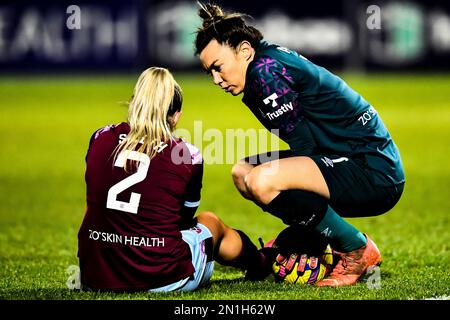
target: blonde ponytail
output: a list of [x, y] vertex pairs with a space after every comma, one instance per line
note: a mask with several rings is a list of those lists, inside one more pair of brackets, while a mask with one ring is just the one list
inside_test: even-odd
[[[168, 142], [172, 136], [173, 129], [168, 120], [168, 116], [174, 115], [169, 112], [179, 111], [181, 108], [182, 94], [181, 89], [169, 71], [164, 68], [152, 67], [145, 70], [140, 76], [134, 89], [133, 98], [129, 104], [128, 115], [128, 122], [130, 127], [130, 131], [127, 136], [117, 148], [115, 154], [115, 158], [122, 151], [135, 151], [147, 154], [151, 159], [155, 156], [161, 142]], [[173, 109], [174, 103], [177, 103], [178, 108]]]

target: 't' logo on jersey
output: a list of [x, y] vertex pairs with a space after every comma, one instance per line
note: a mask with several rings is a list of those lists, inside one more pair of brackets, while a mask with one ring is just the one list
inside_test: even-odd
[[272, 102], [272, 107], [275, 107], [279, 105], [277, 104], [276, 100], [278, 97], [279, 96], [275, 93], [273, 93], [273, 94], [264, 99], [263, 101], [266, 105], [270, 103], [271, 100]]

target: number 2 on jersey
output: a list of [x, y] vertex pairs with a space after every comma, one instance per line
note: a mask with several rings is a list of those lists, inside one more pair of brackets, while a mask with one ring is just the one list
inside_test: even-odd
[[126, 189], [144, 180], [147, 175], [150, 163], [150, 157], [146, 154], [134, 151], [125, 151], [120, 152], [114, 164], [117, 167], [124, 167], [127, 160], [132, 160], [139, 161], [137, 172], [122, 180], [111, 187], [108, 192], [106, 208], [127, 212], [130, 213], [137, 214], [139, 204], [141, 196], [140, 194], [132, 192], [130, 198], [129, 202], [126, 202], [117, 200], [117, 195]]

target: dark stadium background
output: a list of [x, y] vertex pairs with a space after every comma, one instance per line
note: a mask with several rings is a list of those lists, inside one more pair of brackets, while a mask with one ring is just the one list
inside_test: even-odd
[[[128, 1], [64, 1], [46, 0], [37, 2], [5, 0], [0, 5], [0, 72], [31, 71], [118, 71], [126, 72], [140, 70], [149, 65], [164, 65], [175, 70], [196, 70], [199, 66], [193, 54], [192, 40], [200, 19], [196, 16], [197, 5], [195, 1], [132, 0]], [[319, 64], [341, 71], [354, 70], [362, 71], [373, 70], [401, 71], [424, 70], [448, 70], [450, 66], [450, 4], [446, 1], [377, 1], [355, 0], [321, 1], [297, 1], [279, 0], [239, 1], [216, 1], [230, 11], [246, 12], [254, 18], [253, 22], [262, 30], [268, 40], [299, 51]], [[67, 29], [66, 23], [71, 14], [65, 12], [70, 5], [79, 6], [81, 16], [81, 29]], [[368, 29], [367, 22], [374, 11], [367, 9], [374, 5], [380, 9], [381, 21], [380, 28]]]

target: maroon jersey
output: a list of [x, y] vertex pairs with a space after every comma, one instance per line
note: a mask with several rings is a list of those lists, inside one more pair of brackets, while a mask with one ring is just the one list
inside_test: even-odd
[[[91, 139], [86, 159], [87, 210], [78, 234], [78, 252], [82, 284], [94, 290], [139, 290], [159, 287], [188, 277], [194, 273], [189, 246], [182, 239], [180, 230], [190, 222], [199, 203], [203, 168], [203, 163], [199, 150], [177, 138], [159, 145], [157, 155], [150, 160], [148, 155], [136, 152], [122, 152], [115, 158], [113, 153], [120, 140], [124, 139], [129, 131], [129, 125], [124, 123], [103, 128], [95, 132]], [[132, 159], [137, 166], [131, 166], [125, 171], [124, 167], [125, 161], [132, 165]]]

